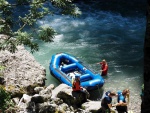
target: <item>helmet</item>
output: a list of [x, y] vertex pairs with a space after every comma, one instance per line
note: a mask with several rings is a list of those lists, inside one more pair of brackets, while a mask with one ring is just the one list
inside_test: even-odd
[[112, 91], [107, 91], [105, 94], [108, 96], [111, 92]]

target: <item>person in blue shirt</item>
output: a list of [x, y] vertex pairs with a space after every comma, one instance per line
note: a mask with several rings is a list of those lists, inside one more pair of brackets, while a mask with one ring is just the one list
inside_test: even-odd
[[[118, 96], [117, 101], [118, 103], [113, 106], [116, 106], [116, 108], [118, 112], [119, 113], [128, 113], [127, 106], [129, 104], [129, 89], [125, 89], [122, 91], [118, 91], [117, 94]], [[128, 101], [126, 101], [126, 97], [128, 100]]]
[[107, 91], [105, 94], [104, 98], [102, 99], [101, 106], [102, 113], [113, 113], [111, 112], [115, 113], [115, 112], [112, 108], [112, 97], [117, 95], [116, 94], [115, 92]]

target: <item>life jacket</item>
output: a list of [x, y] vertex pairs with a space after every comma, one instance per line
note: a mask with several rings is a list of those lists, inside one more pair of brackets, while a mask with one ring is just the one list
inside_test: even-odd
[[73, 83], [73, 87], [72, 85], [73, 91], [78, 91], [82, 89], [80, 85], [80, 81], [76, 81], [76, 79]]
[[102, 70], [102, 75], [107, 75], [108, 67], [108, 65], [103, 63], [102, 61], [101, 66], [102, 64], [101, 68], [103, 71]]
[[117, 97], [118, 104], [120, 100], [125, 103], [126, 101], [124, 96], [123, 96], [121, 91], [118, 91], [118, 99]]
[[109, 105], [112, 101], [112, 97], [109, 96], [110, 91], [107, 91], [105, 94], [105, 95], [102, 100], [101, 105], [103, 107], [106, 109], [109, 109], [108, 103]]

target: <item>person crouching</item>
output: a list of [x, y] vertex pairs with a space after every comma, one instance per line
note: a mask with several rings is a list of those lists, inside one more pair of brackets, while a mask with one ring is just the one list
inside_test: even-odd
[[113, 105], [112, 107], [112, 97], [115, 97], [116, 95], [116, 93], [111, 91], [107, 91], [105, 94], [104, 98], [102, 99], [101, 106], [101, 112], [104, 113], [115, 113], [115, 110], [112, 109]]

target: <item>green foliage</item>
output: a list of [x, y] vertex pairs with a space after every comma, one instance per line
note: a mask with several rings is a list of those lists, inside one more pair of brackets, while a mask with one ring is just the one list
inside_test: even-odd
[[23, 44], [31, 48], [31, 52], [38, 51], [39, 47], [38, 44], [33, 42], [32, 39], [33, 38], [32, 35], [26, 32], [17, 31], [19, 32], [15, 32], [14, 35], [14, 36], [16, 40], [16, 44], [19, 45]]
[[1, 109], [3, 113], [4, 113], [5, 110], [9, 108], [8, 107], [12, 106], [12, 103], [10, 101], [11, 97], [9, 93], [6, 91], [5, 90], [2, 85], [1, 87], [0, 85], [0, 111]]
[[[3, 20], [0, 16], [0, 32], [1, 34], [5, 34], [11, 36], [11, 32], [12, 34], [10, 27], [12, 24], [8, 25], [10, 24], [7, 24], [5, 20]], [[6, 19], [7, 21], [7, 18]]]
[[[13, 4], [8, 2], [8, 0], [0, 0], [0, 34], [5, 34], [9, 36], [7, 39], [2, 41], [0, 39], [0, 50], [4, 50], [6, 49], [13, 53], [14, 53], [17, 48], [16, 47], [17, 45], [21, 45], [22, 44], [31, 48], [31, 52], [38, 51], [39, 49], [38, 44], [33, 40], [37, 37], [39, 37], [39, 39], [44, 41], [47, 42], [52, 42], [54, 37], [56, 33], [51, 27], [37, 27], [35, 31], [35, 29], [31, 29], [34, 31], [29, 31], [33, 33], [31, 34], [29, 34], [26, 30], [25, 28], [32, 28], [34, 27], [31, 27], [35, 25], [37, 20], [41, 19], [45, 16], [48, 15], [52, 15], [55, 13], [53, 9], [54, 9], [54, 7], [59, 9], [60, 13], [67, 15], [71, 15], [74, 17], [76, 17], [80, 15], [81, 13], [77, 7], [73, 4], [72, 5], [72, 0], [19, 0], [13, 1]], [[21, 7], [25, 7], [25, 6], [28, 8], [25, 8], [26, 12], [25, 14], [20, 13], [20, 15], [17, 15], [17, 14]], [[34, 37], [35, 35], [33, 34], [37, 34], [39, 36]], [[51, 4], [54, 6], [48, 5], [46, 4]], [[35, 32], [38, 31], [40, 32]]]
[[17, 48], [16, 49], [17, 44], [14, 42], [16, 42], [14, 38], [10, 38], [5, 40], [1, 43], [0, 42], [1, 46], [0, 44], [0, 50], [5, 50], [7, 47], [7, 51], [8, 50], [13, 53], [14, 53]]
[[109, 113], [109, 109], [106, 109], [105, 112], [108, 113]]
[[0, 65], [0, 77], [4, 76], [3, 75], [3, 72], [2, 71], [7, 67]]
[[5, 68], [5, 66], [0, 65], [0, 71], [3, 71]]
[[54, 36], [56, 33], [52, 28], [48, 27], [41, 27], [39, 31], [39, 39], [40, 39], [46, 42], [51, 42], [54, 40], [51, 40], [55, 37]]
[[62, 9], [61, 12], [61, 13], [67, 15], [65, 14], [69, 14], [75, 17], [79, 17], [77, 16], [81, 15], [81, 12], [78, 7], [75, 6], [77, 5], [72, 4], [72, 1], [74, 0], [51, 0], [54, 5], [54, 6], [58, 7]]

